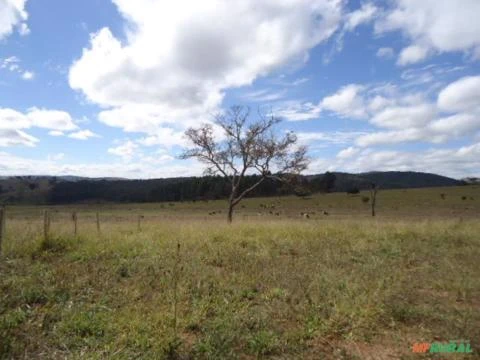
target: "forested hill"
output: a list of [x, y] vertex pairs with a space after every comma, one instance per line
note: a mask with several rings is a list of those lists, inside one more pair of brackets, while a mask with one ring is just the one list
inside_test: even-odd
[[[229, 191], [229, 184], [223, 177], [195, 177], [137, 180], [115, 179], [111, 178], [97, 179], [70, 177], [24, 176], [0, 177], [0, 204], [60, 204], [82, 202], [141, 202], [186, 201], [227, 198]], [[413, 172], [374, 172], [354, 174], [336, 172], [328, 173], [317, 175], [300, 176], [293, 185], [289, 186], [275, 181], [266, 181], [253, 192], [249, 196], [274, 196], [294, 194], [302, 196], [320, 192], [355, 192], [359, 190], [368, 189], [373, 182], [385, 189], [412, 188], [461, 185], [465, 182], [434, 174]], [[244, 189], [258, 180], [257, 176], [248, 176], [244, 184]]]
[[387, 172], [372, 172], [356, 174], [343, 173], [335, 172], [336, 179], [335, 184], [334, 191], [340, 192], [347, 191], [354, 188], [359, 188], [360, 190], [367, 189], [374, 183], [385, 189], [392, 189], [415, 188], [430, 187], [453, 186], [463, 185], [465, 182], [461, 180], [452, 179], [447, 177], [429, 173], [415, 172], [410, 172], [391, 171]]

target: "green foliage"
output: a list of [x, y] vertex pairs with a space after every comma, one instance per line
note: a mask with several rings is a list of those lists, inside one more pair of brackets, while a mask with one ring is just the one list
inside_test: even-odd
[[275, 334], [269, 331], [263, 330], [252, 334], [250, 339], [248, 341], [248, 350], [253, 354], [257, 356], [257, 358], [262, 357], [267, 355], [271, 355], [275, 354], [278, 350], [278, 340]]

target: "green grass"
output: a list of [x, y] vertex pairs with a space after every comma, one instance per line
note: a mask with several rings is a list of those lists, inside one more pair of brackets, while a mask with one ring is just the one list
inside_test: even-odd
[[[33, 222], [41, 220], [43, 209], [47, 208], [51, 210], [53, 217], [59, 221], [70, 221], [71, 212], [75, 211], [88, 222], [94, 221], [95, 213], [99, 211], [103, 218], [109, 221], [123, 221], [125, 217], [133, 221], [135, 215], [146, 215], [146, 220], [173, 219], [180, 219], [187, 220], [194, 219], [211, 220], [226, 218], [227, 200], [222, 200], [197, 201], [133, 204], [79, 204], [63, 206], [9, 206], [9, 215], [17, 219], [22, 218]], [[480, 212], [480, 185], [398, 190], [380, 190], [377, 197], [377, 210], [378, 216], [395, 220], [399, 218], [450, 218], [455, 217], [476, 218]], [[348, 195], [344, 193], [318, 194], [304, 198], [293, 196], [262, 198], [247, 198], [239, 204], [236, 209], [237, 219], [246, 220], [256, 219], [260, 216], [264, 218], [278, 218], [273, 214], [279, 212], [279, 219], [292, 218], [299, 218], [301, 212], [313, 212], [312, 218], [325, 218], [322, 211], [327, 211], [330, 217], [349, 219], [352, 215], [356, 218], [370, 216], [370, 203], [362, 203], [362, 197], [370, 194], [366, 191], [356, 195]], [[216, 215], [208, 215], [214, 211]], [[261, 206], [266, 205], [267, 209]]]
[[[86, 206], [80, 215], [79, 235], [74, 237], [68, 215], [71, 208], [57, 208], [50, 238], [42, 239], [40, 208], [21, 213], [21, 207], [10, 209], [3, 255], [0, 259], [0, 359], [262, 359], [372, 359], [376, 358], [413, 359], [421, 357], [410, 350], [413, 342], [469, 339], [478, 357], [480, 332], [480, 237], [480, 222], [471, 216], [449, 219], [434, 215], [440, 210], [417, 207], [425, 215], [416, 219], [405, 216], [394, 221], [388, 216], [372, 219], [366, 216], [321, 217], [305, 220], [295, 216], [238, 218], [230, 227], [220, 215], [203, 217], [207, 204], [183, 204], [170, 205], [158, 219], [153, 215], [159, 204], [98, 207], [104, 215], [101, 234], [97, 233], [94, 221], [95, 208]], [[341, 209], [340, 193], [307, 200], [291, 198], [281, 199], [280, 208], [295, 214], [304, 202], [324, 200]], [[419, 192], [424, 202], [454, 201], [434, 196], [439, 190]], [[249, 199], [242, 211], [251, 211], [273, 199]], [[141, 231], [137, 231], [135, 213], [139, 209], [147, 215]], [[388, 197], [398, 200], [400, 196], [386, 192], [378, 194], [386, 207]], [[174, 305], [177, 309], [177, 335], [174, 330]], [[184, 207], [188, 212], [171, 209]]]

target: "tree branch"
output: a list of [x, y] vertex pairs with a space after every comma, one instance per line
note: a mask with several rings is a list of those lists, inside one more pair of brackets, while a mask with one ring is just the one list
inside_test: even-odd
[[[235, 106], [225, 113], [215, 116], [215, 124], [223, 131], [225, 140], [214, 140], [212, 124], [205, 124], [197, 129], [190, 128], [185, 132], [186, 136], [195, 147], [186, 151], [180, 158], [196, 158], [200, 161], [209, 164], [207, 170], [215, 174], [222, 174], [231, 184], [230, 205], [235, 206], [249, 193], [257, 187], [267, 178], [288, 182], [287, 178], [281, 174], [296, 174], [306, 169], [308, 162], [306, 155], [306, 148], [301, 146], [296, 149], [297, 138], [291, 131], [281, 138], [277, 138], [272, 129], [280, 120], [271, 114], [267, 116], [259, 111], [259, 119], [254, 122], [248, 123], [248, 118], [251, 110], [247, 107]], [[245, 177], [250, 171], [259, 173], [261, 177], [257, 182], [237, 195]], [[271, 173], [272, 168], [276, 170], [277, 176]]]
[[264, 181], [266, 177], [262, 175], [261, 179], [251, 186], [242, 192], [232, 203], [233, 206], [237, 205], [243, 198], [246, 195], [257, 187]]

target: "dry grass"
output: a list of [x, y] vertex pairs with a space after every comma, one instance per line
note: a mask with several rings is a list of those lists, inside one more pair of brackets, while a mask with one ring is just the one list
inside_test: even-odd
[[[95, 213], [79, 215], [79, 237], [72, 236], [72, 223], [62, 207], [53, 220], [51, 238], [46, 242], [41, 236], [41, 218], [37, 218], [37, 208], [28, 216], [19, 217], [19, 208], [10, 212], [3, 256], [0, 261], [0, 359], [160, 359], [246, 359], [261, 358], [284, 359], [411, 359], [420, 357], [410, 351], [413, 342], [470, 339], [477, 355], [479, 350], [475, 342], [480, 338], [480, 237], [480, 223], [474, 219], [437, 220], [433, 219], [392, 221], [387, 219], [272, 219], [239, 220], [229, 227], [223, 219], [204, 221], [188, 213], [185, 219], [165, 221], [147, 217], [141, 231], [136, 230], [136, 216], [125, 222], [127, 209], [112, 209], [103, 218], [101, 235], [96, 232]], [[173, 329], [177, 322], [178, 338]]]

